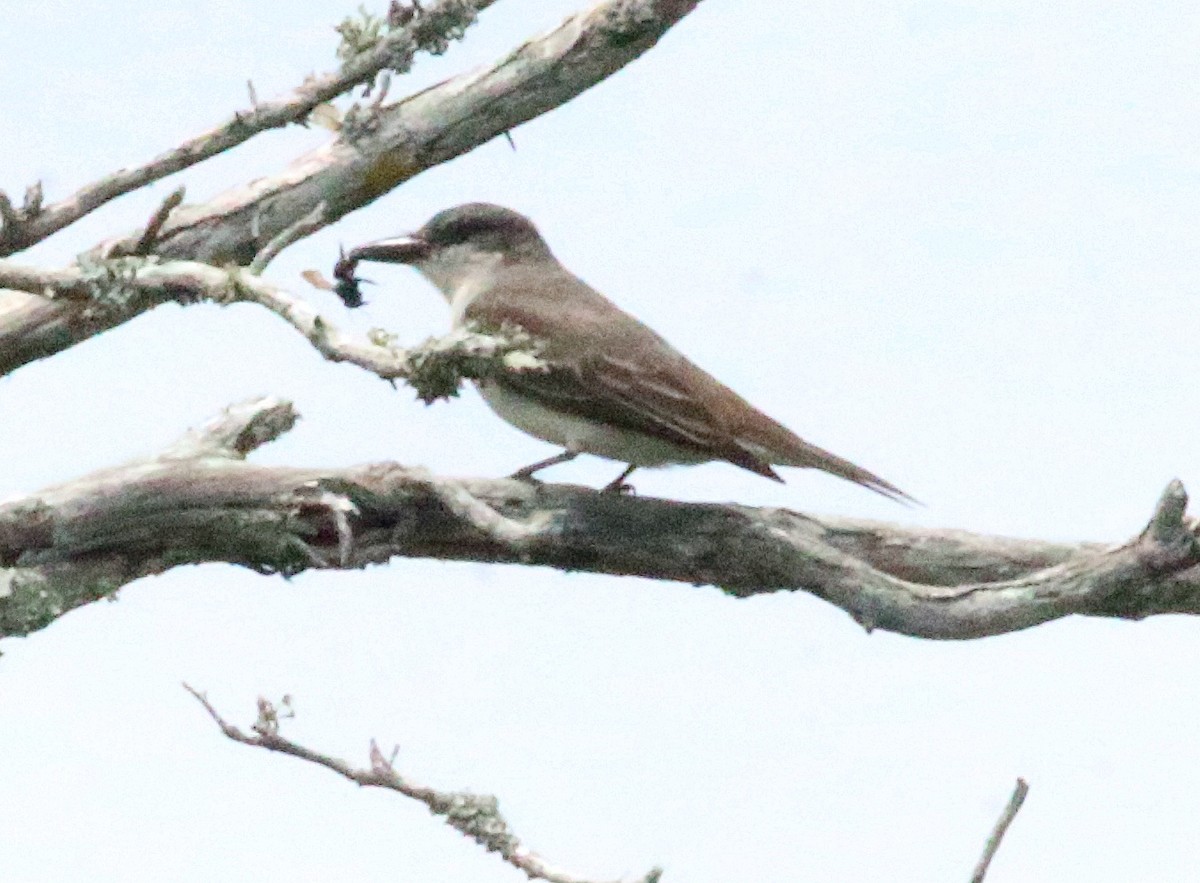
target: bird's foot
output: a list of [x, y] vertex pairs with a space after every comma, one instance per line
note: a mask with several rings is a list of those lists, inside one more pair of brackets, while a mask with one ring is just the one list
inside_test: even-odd
[[533, 477], [535, 473], [548, 467], [571, 461], [579, 455], [577, 451], [566, 450], [562, 453], [522, 468], [513, 473], [509, 477], [515, 480], [521, 480], [540, 484], [541, 482]]

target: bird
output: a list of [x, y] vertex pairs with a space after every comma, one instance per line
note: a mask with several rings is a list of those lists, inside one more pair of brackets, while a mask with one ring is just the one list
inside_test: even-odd
[[[537, 356], [545, 371], [507, 371], [476, 383], [482, 398], [498, 416], [524, 432], [562, 448], [561, 453], [517, 470], [511, 477], [532, 480], [536, 472], [586, 453], [625, 463], [625, 470], [603, 490], [628, 491], [626, 480], [636, 468], [725, 461], [775, 481], [783, 481], [773, 466], [814, 467], [898, 501], [915, 502], [908, 494], [873, 473], [800, 438], [684, 356], [665, 339], [570, 272], [554, 255], [531, 219], [511, 209], [477, 201], [441, 211], [414, 232], [367, 243], [345, 253], [334, 273], [353, 290], [354, 268], [360, 260], [413, 266], [448, 302], [454, 328], [469, 324], [488, 329], [517, 325], [541, 344]], [[361, 303], [356, 291], [345, 299], [348, 307]]]

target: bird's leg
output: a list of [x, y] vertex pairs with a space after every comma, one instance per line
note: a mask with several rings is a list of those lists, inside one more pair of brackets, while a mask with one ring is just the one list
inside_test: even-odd
[[548, 467], [571, 461], [579, 455], [578, 451], [564, 450], [562, 453], [522, 468], [513, 473], [509, 478], [523, 480], [531, 480], [536, 472]]
[[638, 467], [630, 463], [623, 472], [615, 479], [603, 488], [601, 492], [631, 493], [634, 490], [632, 486], [625, 483], [625, 479]]

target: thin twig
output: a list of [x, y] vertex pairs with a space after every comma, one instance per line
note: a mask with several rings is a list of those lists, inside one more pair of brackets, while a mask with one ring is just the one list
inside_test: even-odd
[[24, 196], [22, 208], [22, 213], [26, 219], [31, 219], [39, 215], [42, 210], [44, 199], [43, 181], [39, 180], [27, 188]]
[[990, 835], [971, 879], [971, 883], [983, 883], [986, 874], [989, 866], [1000, 845], [1005, 834], [1021, 807], [1029, 790], [1027, 782], [1022, 778], [1018, 778], [1015, 788], [1005, 809], [998, 820]]
[[389, 92], [392, 80], [390, 71], [384, 70], [379, 79], [378, 90], [372, 102], [372, 108], [377, 114], [382, 106]]
[[0, 190], [0, 242], [14, 241], [20, 238], [20, 229], [23, 224], [23, 219], [6, 192]]
[[321, 201], [314, 209], [271, 239], [255, 256], [247, 268], [248, 272], [255, 275], [260, 275], [271, 261], [283, 250], [292, 244], [322, 228], [326, 222], [327, 202]]
[[157, 242], [159, 234], [171, 214], [182, 202], [186, 193], [186, 187], [180, 186], [166, 197], [153, 214], [149, 220], [142, 235], [131, 252], [135, 256], [144, 256], [150, 253]]
[[[494, 796], [460, 792], [444, 792], [413, 783], [398, 773], [393, 765], [396, 752], [386, 757], [373, 739], [369, 748], [370, 768], [356, 768], [342, 760], [319, 753], [282, 737], [279, 731], [281, 715], [273, 704], [262, 698], [258, 699], [258, 717], [253, 727], [253, 735], [244, 732], [223, 719], [204, 694], [185, 683], [183, 687], [198, 700], [227, 737], [236, 742], [296, 757], [324, 767], [361, 786], [391, 790], [424, 803], [434, 815], [442, 816], [449, 825], [494, 852], [532, 879], [539, 879], [554, 883], [588, 883], [588, 881], [552, 866], [536, 854], [523, 847], [499, 812], [498, 801]], [[637, 879], [637, 883], [657, 883], [663, 871], [656, 868]]]
[[292, 429], [300, 416], [291, 402], [272, 396], [264, 396], [233, 404], [203, 425], [190, 429], [157, 458], [161, 461], [218, 457], [232, 459], [243, 459], [254, 450], [277, 439]]

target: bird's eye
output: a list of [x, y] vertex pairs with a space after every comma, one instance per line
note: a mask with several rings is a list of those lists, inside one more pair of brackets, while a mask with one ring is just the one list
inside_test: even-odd
[[470, 225], [462, 223], [451, 225], [445, 232], [444, 241], [448, 244], [459, 244], [470, 238], [473, 232]]
[[439, 243], [445, 245], [451, 245], [460, 244], [474, 238], [492, 231], [495, 226], [482, 219], [463, 219], [446, 225], [441, 229], [436, 231], [433, 238]]

